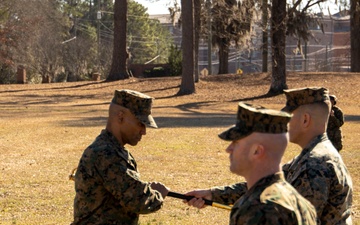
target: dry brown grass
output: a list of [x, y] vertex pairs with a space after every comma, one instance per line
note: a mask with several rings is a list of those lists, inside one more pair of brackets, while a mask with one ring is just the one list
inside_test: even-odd
[[[74, 194], [74, 183], [68, 180], [69, 172], [76, 166], [81, 155], [86, 146], [91, 143], [105, 125], [108, 105], [114, 90], [126, 88], [140, 91], [155, 97], [153, 113], [160, 129], [148, 129], [147, 134], [136, 147], [129, 147], [137, 160], [143, 180], [163, 182], [174, 191], [183, 192], [198, 188], [229, 184], [242, 180], [228, 171], [228, 157], [224, 150], [228, 143], [220, 140], [216, 135], [235, 122], [235, 116], [238, 101], [252, 102], [280, 110], [286, 98], [282, 95], [269, 98], [262, 96], [268, 91], [270, 79], [266, 74], [249, 74], [241, 76], [231, 75], [206, 77], [196, 84], [197, 93], [189, 96], [176, 96], [181, 78], [134, 79], [109, 83], [99, 82], [86, 82], [31, 85], [0, 85], [0, 224], [69, 224], [72, 219], [72, 206]], [[359, 129], [360, 115], [360, 74], [337, 73], [289, 73], [288, 78], [288, 88], [311, 86], [325, 86], [339, 98], [338, 105], [344, 110], [346, 122], [342, 129], [345, 136], [344, 149], [341, 154], [351, 173], [354, 185], [354, 216], [355, 224], [359, 224], [359, 174], [360, 133]], [[227, 224], [229, 215], [227, 210], [208, 207], [203, 210], [188, 207], [178, 199], [166, 198], [163, 209], [155, 213], [141, 216], [141, 224]], [[284, 159], [285, 162], [300, 152], [299, 147], [291, 144]]]

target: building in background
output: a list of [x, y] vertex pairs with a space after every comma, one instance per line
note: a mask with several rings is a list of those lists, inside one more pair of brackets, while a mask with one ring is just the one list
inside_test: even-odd
[[[292, 37], [287, 37], [286, 51], [287, 71], [350, 71], [350, 16], [348, 11], [344, 11], [330, 16], [321, 15], [324, 28], [324, 34], [318, 25], [310, 28], [314, 36], [306, 43], [301, 43], [301, 51], [297, 51], [297, 40]], [[254, 34], [251, 40], [253, 48], [249, 49], [236, 49], [232, 46], [229, 56], [229, 73], [235, 73], [239, 69], [246, 73], [262, 71], [262, 29], [255, 25], [253, 28]], [[161, 14], [159, 15], [150, 15], [150, 19], [158, 19], [162, 25], [168, 27], [174, 37], [175, 45], [181, 46], [181, 30], [177, 25], [173, 25], [169, 14]], [[199, 70], [206, 68], [208, 69], [208, 51], [207, 40], [200, 40], [199, 53]], [[213, 48], [212, 57], [212, 70], [215, 75], [217, 73], [219, 61], [216, 49]], [[271, 69], [271, 49], [270, 47], [268, 59], [268, 69]], [[271, 43], [269, 38], [269, 44]]]

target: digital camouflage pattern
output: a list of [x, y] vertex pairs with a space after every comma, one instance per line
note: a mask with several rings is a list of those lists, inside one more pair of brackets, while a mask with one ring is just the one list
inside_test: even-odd
[[329, 92], [328, 89], [321, 87], [310, 87], [306, 88], [292, 89], [284, 90], [284, 92], [287, 99], [286, 104], [286, 106], [281, 110], [288, 112], [292, 112], [300, 106], [303, 105], [315, 103], [320, 102], [330, 102]]
[[285, 112], [264, 108], [265, 107], [239, 102], [238, 107], [236, 125], [218, 135], [221, 139], [229, 141], [237, 140], [249, 135], [253, 132], [270, 133], [284, 133], [288, 131], [287, 125], [291, 118], [291, 115]]
[[342, 137], [341, 128], [340, 128], [344, 123], [344, 117], [343, 113], [340, 108], [334, 105], [332, 108], [332, 112], [329, 117], [327, 128], [327, 134], [329, 139], [337, 150], [339, 151], [342, 150], [343, 146], [342, 141]]
[[212, 201], [217, 202], [221, 204], [228, 205], [234, 205], [235, 202], [242, 196], [247, 192], [247, 186], [246, 182], [241, 182], [243, 183], [232, 184], [234, 185], [223, 186], [213, 187], [209, 190], [211, 190], [212, 197]]
[[[352, 205], [353, 185], [352, 180], [348, 171], [340, 155], [328, 139], [325, 133], [315, 138], [307, 147], [303, 149], [301, 153], [289, 163], [283, 165], [283, 169], [286, 181], [290, 183], [297, 191], [314, 205], [319, 219], [318, 224], [326, 225], [343, 224], [352, 225], [351, 212]], [[246, 183], [240, 183], [229, 186], [211, 188], [213, 198], [211, 200], [224, 204], [232, 204], [243, 195], [247, 192]]]
[[93, 143], [85, 150], [80, 160], [75, 176], [75, 189], [76, 193], [74, 201], [74, 218], [73, 225], [79, 225], [122, 224], [127, 225], [138, 224], [139, 214], [145, 214], [157, 211], [162, 207], [163, 199], [161, 194], [151, 188], [149, 183], [141, 181], [137, 168], [136, 162], [130, 153], [125, 148], [121, 146], [113, 135], [104, 129]]
[[317, 217], [315, 209], [310, 202], [301, 196], [289, 183], [285, 181], [283, 172], [280, 172], [275, 174], [265, 177], [260, 180], [236, 202], [231, 211], [230, 218], [230, 224], [233, 225], [241, 224], [252, 225], [275, 225], [279, 224], [294, 225], [317, 225]]
[[114, 96], [112, 100], [112, 103], [122, 106], [128, 109], [143, 123], [151, 127], [156, 128], [157, 128], [157, 126], [152, 116], [151, 117], [151, 112], [152, 102], [153, 98], [149, 96], [139, 92], [131, 90], [124, 89], [122, 90], [115, 90]]
[[294, 159], [293, 161], [283, 166], [283, 168], [287, 181], [291, 184], [306, 198], [315, 206], [321, 224], [352, 224], [351, 213], [352, 204], [353, 186], [351, 177], [339, 153], [333, 146], [325, 134], [318, 136], [303, 149], [299, 156]]

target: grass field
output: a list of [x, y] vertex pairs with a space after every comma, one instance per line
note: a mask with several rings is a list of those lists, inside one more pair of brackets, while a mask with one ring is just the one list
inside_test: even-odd
[[[143, 180], [162, 182], [174, 191], [183, 193], [193, 189], [230, 184], [243, 179], [230, 173], [228, 157], [225, 149], [228, 144], [217, 137], [219, 133], [234, 123], [238, 102], [242, 101], [259, 104], [276, 109], [282, 109], [286, 96], [264, 97], [270, 86], [270, 77], [266, 74], [246, 74], [241, 76], [236, 75], [208, 76], [196, 84], [196, 94], [187, 96], [176, 96], [181, 80], [177, 78], [132, 79], [113, 82], [86, 82], [27, 85], [0, 85], [0, 224], [70, 224], [72, 220], [74, 189], [74, 183], [68, 180], [68, 175], [77, 164], [84, 149], [89, 145], [105, 126], [108, 106], [115, 89], [131, 89], [143, 92], [154, 97], [153, 115], [160, 129], [147, 129], [147, 133], [136, 147], [128, 147], [136, 159]], [[287, 80], [288, 88], [296, 88], [310, 86], [323, 86], [329, 88], [330, 92], [338, 97], [338, 105], [344, 112], [346, 121], [342, 129], [344, 136], [344, 149], [341, 154], [352, 176], [354, 185], [353, 218], [355, 224], [360, 224], [360, 190], [358, 185], [360, 177], [359, 171], [360, 147], [360, 74], [342, 73], [289, 73]], [[139, 217], [142, 224], [228, 224], [229, 211], [210, 207], [200, 210], [188, 207], [179, 200], [168, 197], [160, 211]], [[301, 148], [291, 143], [284, 158], [284, 163], [298, 154]]]

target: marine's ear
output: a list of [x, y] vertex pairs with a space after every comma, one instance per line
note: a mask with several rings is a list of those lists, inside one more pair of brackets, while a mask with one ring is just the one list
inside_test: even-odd
[[256, 148], [254, 149], [253, 154], [257, 156], [263, 156], [265, 151], [265, 149], [263, 145], [261, 144], [256, 144]]
[[125, 112], [123, 110], [119, 110], [117, 114], [117, 121], [118, 119], [119, 123], [122, 123], [124, 120], [125, 116]]
[[306, 114], [305, 112], [302, 116], [302, 126], [306, 128], [309, 127], [311, 119], [312, 119], [310, 114], [306, 112]]

